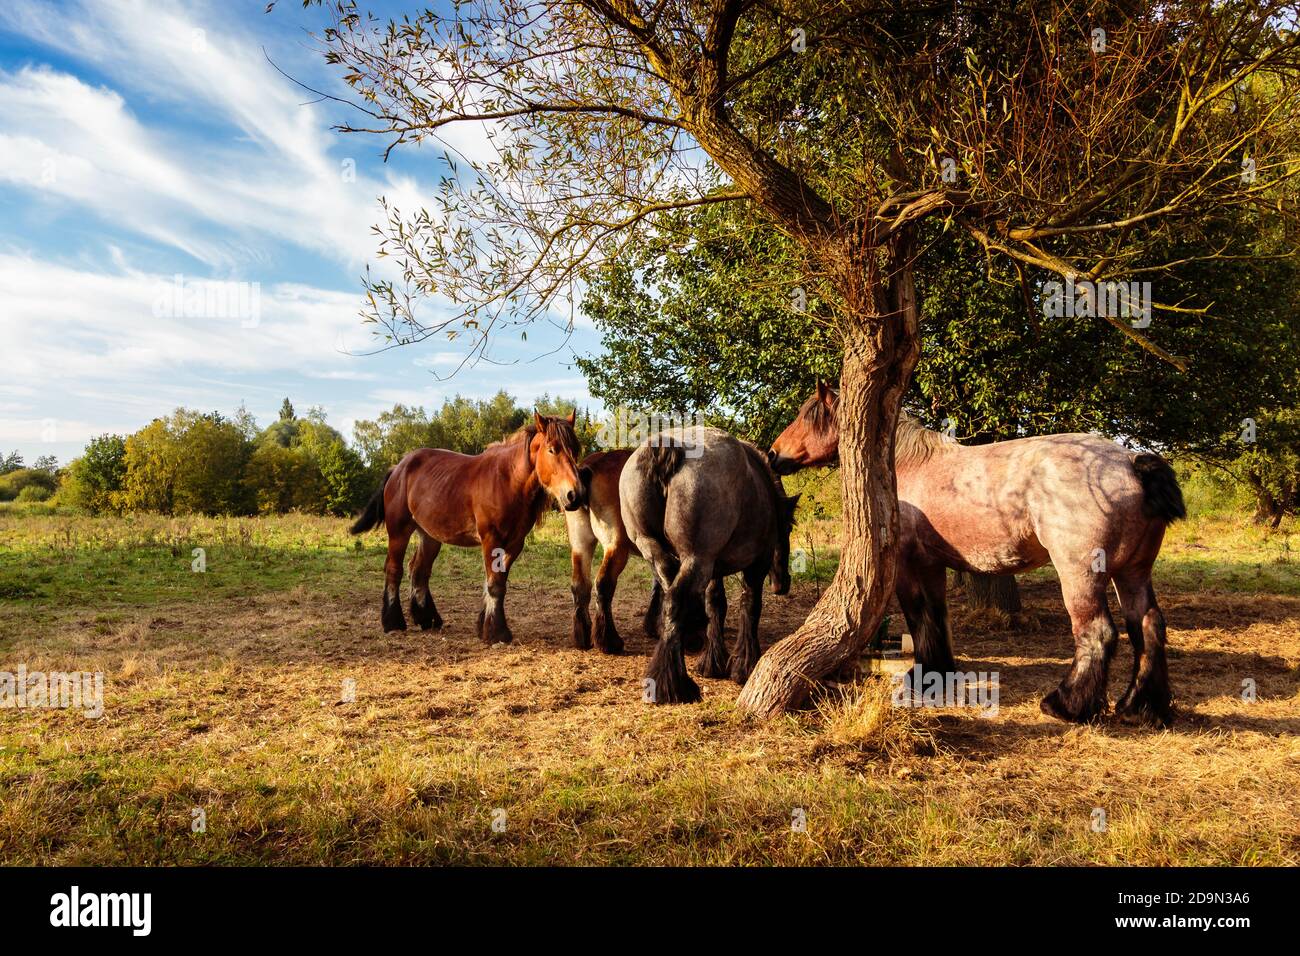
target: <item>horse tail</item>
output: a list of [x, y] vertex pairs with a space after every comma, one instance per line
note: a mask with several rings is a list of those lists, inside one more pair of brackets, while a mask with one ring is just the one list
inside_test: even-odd
[[1171, 522], [1186, 517], [1186, 509], [1182, 493], [1173, 469], [1166, 460], [1155, 454], [1143, 453], [1135, 456], [1132, 463], [1143, 490], [1143, 512], [1146, 517]]
[[647, 445], [645, 449], [646, 454], [641, 458], [640, 465], [644, 476], [666, 497], [669, 484], [681, 466], [685, 458], [685, 448], [678, 444]]
[[372, 496], [364, 509], [350, 528], [350, 533], [355, 535], [364, 533], [377, 526], [384, 518], [384, 493], [387, 482], [394, 469], [390, 469], [385, 475], [379, 487]]

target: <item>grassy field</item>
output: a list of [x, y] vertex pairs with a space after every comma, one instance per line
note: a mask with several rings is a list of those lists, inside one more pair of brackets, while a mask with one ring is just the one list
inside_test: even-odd
[[[558, 518], [538, 530], [512, 576], [508, 605], [516, 643], [484, 648], [471, 635], [482, 586], [477, 553], [447, 547], [434, 568], [433, 588], [447, 629], [384, 636], [378, 626], [383, 536], [349, 537], [341, 520], [295, 516], [251, 519], [91, 518], [14, 506], [0, 511], [0, 671], [101, 671], [105, 676], [103, 717], [47, 708], [0, 710], [0, 863], [450, 863], [1295, 864], [1300, 857], [1300, 563], [1295, 525], [1266, 533], [1241, 518], [1199, 511], [1172, 530], [1155, 579], [1169, 622], [1177, 724], [1159, 733], [1108, 722], [1076, 728], [1040, 716], [1037, 700], [1059, 680], [1071, 653], [1069, 626], [1050, 568], [1023, 578], [1025, 612], [1017, 621], [965, 610], [960, 591], [953, 595], [955, 642], [963, 667], [1000, 674], [1000, 712], [893, 709], [884, 679], [865, 679], [829, 692], [808, 712], [763, 725], [741, 718], [730, 682], [702, 681], [706, 700], [695, 707], [655, 708], [642, 703], [639, 678], [651, 646], [638, 627], [649, 581], [644, 563], [631, 563], [615, 604], [629, 653], [615, 658], [571, 648], [567, 547]], [[796, 627], [834, 566], [834, 522], [806, 520], [795, 538], [808, 560], [789, 598], [767, 597], [762, 632], [767, 645]], [[1119, 692], [1132, 659], [1125, 645], [1116, 659], [1111, 694]], [[203, 548], [204, 572], [192, 570], [195, 548]], [[1257, 688], [1253, 703], [1241, 697], [1247, 679]]]

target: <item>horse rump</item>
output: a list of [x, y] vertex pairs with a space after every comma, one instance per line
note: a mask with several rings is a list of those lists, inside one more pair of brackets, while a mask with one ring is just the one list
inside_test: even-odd
[[[675, 443], [647, 444], [639, 463], [644, 477], [662, 493], [666, 496], [669, 483], [680, 468], [685, 458], [685, 448], [681, 445]], [[671, 442], [671, 438], [664, 440]]]
[[350, 533], [356, 535], [361, 534], [370, 530], [382, 522], [384, 518], [384, 493], [387, 482], [392, 473], [392, 468], [385, 475], [378, 488], [350, 528]]
[[1143, 512], [1146, 517], [1170, 522], [1186, 518], [1186, 509], [1182, 493], [1173, 469], [1166, 460], [1156, 454], [1142, 453], [1133, 458], [1133, 467], [1140, 481], [1143, 491]]

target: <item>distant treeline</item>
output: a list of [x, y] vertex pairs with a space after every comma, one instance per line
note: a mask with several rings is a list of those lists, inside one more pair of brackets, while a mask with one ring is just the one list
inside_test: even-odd
[[[17, 451], [0, 460], [0, 500], [48, 501], [94, 513], [148, 511], [170, 514], [265, 514], [295, 511], [346, 516], [359, 508], [388, 470], [413, 448], [440, 447], [473, 454], [516, 431], [532, 417], [534, 407], [546, 414], [568, 414], [576, 403], [544, 395], [534, 406], [520, 407], [504, 390], [487, 401], [455, 397], [431, 415], [422, 408], [399, 405], [372, 420], [355, 423], [353, 444], [327, 422], [323, 409], [313, 408], [300, 418], [287, 397], [277, 420], [264, 429], [244, 407], [231, 416], [180, 408], [130, 435], [105, 434], [91, 440], [82, 455], [61, 469], [53, 458], [44, 456], [27, 468]], [[593, 429], [588, 416], [579, 411], [580, 432], [589, 444]]]

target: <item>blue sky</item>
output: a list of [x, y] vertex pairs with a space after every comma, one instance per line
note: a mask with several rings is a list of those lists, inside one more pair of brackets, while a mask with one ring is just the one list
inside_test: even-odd
[[[185, 0], [7, 0], [0, 33], [0, 451], [20, 450], [29, 463], [47, 453], [66, 463], [94, 434], [133, 431], [177, 406], [232, 413], [242, 401], [266, 425], [287, 394], [300, 411], [319, 404], [349, 437], [354, 420], [372, 417], [397, 402], [434, 406], [455, 393], [483, 398], [503, 387], [522, 402], [546, 392], [590, 400], [572, 357], [599, 350], [598, 336], [580, 316], [569, 344], [551, 356], [564, 337], [545, 323], [528, 329], [528, 340], [498, 338], [489, 353], [501, 365], [481, 364], [439, 381], [461, 361], [455, 343], [426, 343], [365, 356], [379, 344], [359, 318], [360, 274], [374, 259], [379, 196], [408, 209], [423, 205], [441, 169], [435, 150], [399, 149], [383, 164], [381, 139], [332, 132], [345, 107], [313, 100], [267, 61], [319, 90], [347, 93], [309, 34], [322, 26], [322, 11], [283, 0], [267, 15], [264, 2]], [[188, 319], [158, 306], [179, 274], [184, 282], [258, 283], [258, 315]], [[489, 147], [480, 130], [460, 129], [447, 138], [471, 157]]]

